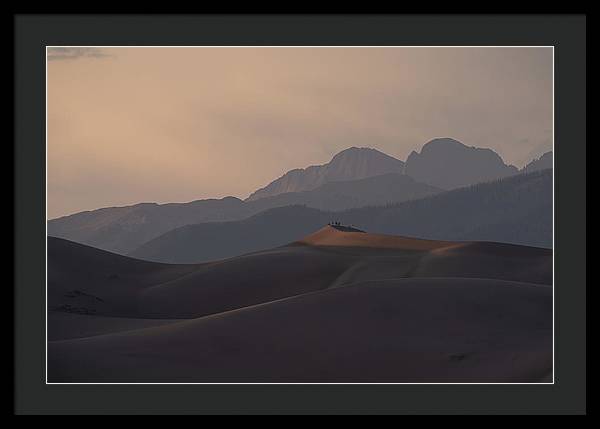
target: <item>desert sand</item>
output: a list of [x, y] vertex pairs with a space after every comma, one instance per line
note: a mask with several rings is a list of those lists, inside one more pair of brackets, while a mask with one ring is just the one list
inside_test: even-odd
[[48, 378], [49, 382], [535, 382], [547, 379], [552, 372], [552, 250], [487, 242], [448, 242], [379, 235], [328, 226], [289, 245], [220, 261], [186, 265], [161, 264], [128, 258], [56, 238], [48, 238], [48, 303], [49, 309]]

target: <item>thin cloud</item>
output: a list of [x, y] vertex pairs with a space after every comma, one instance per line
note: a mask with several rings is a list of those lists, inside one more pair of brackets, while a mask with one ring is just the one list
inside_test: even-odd
[[102, 58], [111, 56], [99, 48], [77, 47], [53, 47], [47, 49], [47, 57], [49, 61], [58, 60], [71, 60], [81, 58]]

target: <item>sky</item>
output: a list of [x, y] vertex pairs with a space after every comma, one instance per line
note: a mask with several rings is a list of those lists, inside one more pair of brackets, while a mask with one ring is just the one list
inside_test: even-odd
[[78, 48], [67, 47], [47, 49], [47, 109], [48, 219], [86, 210], [148, 202], [180, 202], [228, 196], [244, 197], [290, 170], [328, 162], [337, 152], [349, 147], [372, 147], [402, 160], [433, 138], [452, 137], [469, 146], [492, 148], [508, 163], [519, 167], [552, 147], [553, 65], [552, 48]]

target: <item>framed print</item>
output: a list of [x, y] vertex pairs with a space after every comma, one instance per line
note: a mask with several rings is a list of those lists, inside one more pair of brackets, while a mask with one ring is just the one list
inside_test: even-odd
[[[585, 16], [270, 15], [68, 16], [18, 15], [16, 22], [16, 244], [16, 411], [21, 414], [42, 413], [585, 413]], [[425, 36], [418, 29], [435, 22], [437, 31]], [[156, 25], [174, 30], [156, 34]]]

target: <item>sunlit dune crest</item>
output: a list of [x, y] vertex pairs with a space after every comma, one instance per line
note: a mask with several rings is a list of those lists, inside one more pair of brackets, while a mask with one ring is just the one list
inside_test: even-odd
[[439, 250], [464, 244], [450, 241], [430, 240], [398, 236], [368, 233], [359, 231], [351, 232], [340, 230], [338, 226], [334, 226], [328, 225], [296, 242], [298, 244], [317, 246], [363, 247], [370, 248], [384, 248], [404, 250]]

